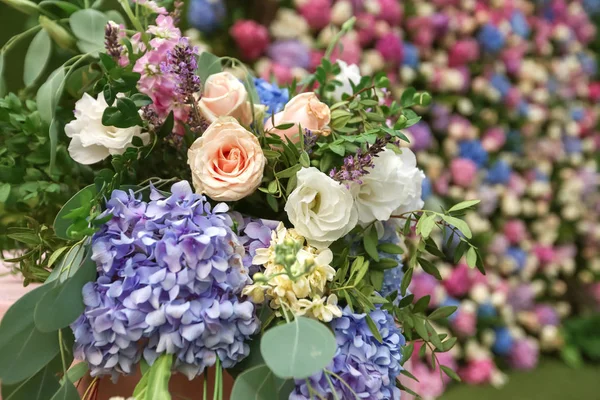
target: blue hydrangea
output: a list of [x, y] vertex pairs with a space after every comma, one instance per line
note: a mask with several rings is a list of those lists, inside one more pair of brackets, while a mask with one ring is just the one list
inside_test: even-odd
[[238, 212], [230, 212], [231, 218], [235, 221], [236, 225], [237, 233], [240, 243], [244, 246], [245, 252], [243, 259], [243, 266], [249, 270], [250, 277], [259, 270], [259, 266], [253, 265], [252, 261], [256, 253], [256, 250], [260, 248], [266, 248], [270, 246], [272, 233], [277, 227], [280, 222], [278, 221], [245, 217]]
[[506, 256], [512, 260], [515, 264], [516, 269], [520, 271], [524, 268], [526, 263], [527, 257], [527, 253], [520, 248], [515, 246], [510, 246], [506, 252]]
[[221, 26], [227, 14], [227, 9], [223, 0], [193, 0], [189, 3], [188, 16], [188, 21], [190, 25], [204, 33], [210, 33], [212, 32]]
[[416, 69], [419, 66], [420, 62], [419, 50], [417, 46], [409, 42], [404, 42], [403, 47], [404, 51], [403, 62], [402, 60], [403, 65]]
[[488, 23], [482, 27], [477, 37], [483, 49], [488, 52], [492, 53], [496, 53], [500, 51], [504, 46], [505, 42], [505, 38], [501, 31], [497, 27], [493, 25]]
[[565, 150], [568, 154], [577, 154], [582, 152], [583, 150], [583, 144], [580, 138], [569, 136], [567, 136], [563, 138], [563, 143]]
[[583, 6], [586, 12], [591, 15], [595, 15], [600, 13], [600, 0], [583, 0]]
[[232, 229], [233, 224], [225, 204], [219, 204], [212, 209], [204, 197], [193, 193], [189, 183], [183, 181], [172, 186], [172, 195], [166, 198], [156, 191], [152, 190], [149, 203], [133, 194], [118, 190], [112, 193], [104, 215], [113, 215], [92, 238], [92, 260], [96, 262], [99, 274], [97, 281], [87, 284], [83, 290], [85, 312], [72, 326], [76, 338], [75, 350], [78, 357], [89, 362], [92, 376], [126, 374], [132, 372], [132, 367], [142, 356], [151, 365], [160, 354], [175, 354], [175, 367], [192, 379], [204, 371], [205, 367], [214, 365], [218, 356], [225, 368], [232, 367], [249, 354], [248, 339], [260, 328], [253, 304], [239, 297], [244, 286], [251, 282], [243, 263], [244, 249]]
[[510, 23], [513, 30], [516, 34], [524, 38], [528, 37], [530, 33], [530, 27], [525, 16], [521, 11], [515, 10], [512, 15], [510, 19]]
[[[367, 323], [366, 314], [354, 314], [346, 307], [341, 318], [334, 319], [330, 324], [336, 337], [338, 347], [334, 358], [327, 369], [344, 380], [344, 384], [336, 376], [329, 376], [338, 399], [353, 399], [357, 396], [362, 399], [400, 400], [400, 391], [396, 386], [396, 379], [401, 370], [402, 355], [401, 350], [405, 343], [405, 339], [396, 324], [392, 316], [385, 310], [374, 310], [369, 315], [373, 320], [383, 339], [381, 343], [375, 338]], [[334, 396], [324, 371], [307, 378], [311, 388], [320, 395], [322, 399], [333, 400]], [[289, 400], [307, 400], [311, 398], [306, 380], [297, 380], [295, 389], [289, 396]]]
[[511, 88], [511, 84], [508, 78], [504, 75], [495, 73], [491, 78], [490, 82], [493, 87], [499, 92], [502, 98], [507, 96]]
[[481, 168], [487, 163], [488, 159], [488, 155], [487, 151], [483, 148], [482, 143], [478, 140], [466, 140], [459, 143], [459, 151], [460, 157], [472, 160], [477, 166]]
[[[395, 291], [398, 291], [397, 301], [401, 300], [400, 288], [403, 277], [402, 264], [402, 256], [397, 254], [392, 254], [381, 251], [379, 253], [380, 259], [386, 258], [395, 260], [398, 264], [398, 266], [390, 269], [386, 269], [384, 272], [383, 284], [380, 293], [384, 298]], [[384, 231], [382, 236], [379, 240], [380, 243], [389, 243], [399, 245], [400, 241], [397, 231], [397, 226], [395, 222], [388, 221], [383, 224]]]
[[432, 194], [432, 185], [431, 180], [427, 177], [425, 177], [422, 183], [422, 198], [425, 202]]
[[504, 160], [497, 160], [493, 165], [488, 171], [486, 181], [492, 184], [506, 184], [509, 182], [512, 172], [510, 165]]
[[493, 304], [490, 302], [485, 302], [487, 303], [480, 304], [478, 308], [477, 313], [478, 317], [483, 318], [492, 318], [496, 316], [497, 316], [497, 311]]
[[508, 328], [505, 327], [495, 328], [495, 339], [494, 343], [492, 347], [493, 352], [499, 355], [503, 356], [509, 354], [514, 344], [514, 340]]
[[451, 323], [458, 315], [458, 311], [460, 307], [461, 303], [456, 299], [452, 297], [448, 296], [445, 300], [441, 302], [440, 307], [444, 307], [449, 306], [457, 307], [457, 311], [448, 317], [448, 319]]
[[254, 82], [261, 104], [267, 106], [266, 114], [268, 119], [273, 114], [281, 112], [289, 100], [289, 92], [287, 88], [280, 88], [276, 85], [269, 82], [261, 78], [255, 78]]

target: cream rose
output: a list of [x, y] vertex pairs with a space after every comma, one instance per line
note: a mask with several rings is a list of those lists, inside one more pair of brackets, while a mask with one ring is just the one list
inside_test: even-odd
[[71, 140], [68, 149], [70, 156], [78, 163], [87, 165], [96, 163], [111, 155], [123, 154], [127, 147], [131, 145], [134, 136], [140, 136], [145, 144], [149, 139], [148, 134], [142, 134], [142, 128], [138, 126], [127, 128], [118, 128], [111, 126], [103, 126], [102, 117], [104, 111], [108, 106], [101, 92], [96, 99], [84, 92], [83, 97], [75, 103], [75, 119], [65, 126], [65, 133]]
[[[296, 96], [289, 101], [284, 108], [284, 110], [274, 115], [273, 119], [269, 118], [265, 124], [265, 130], [276, 134], [283, 138], [288, 137], [294, 142], [298, 142], [300, 137], [299, 134], [299, 127], [313, 131], [321, 131], [329, 124], [331, 117], [331, 113], [329, 107], [324, 103], [319, 100], [315, 93], [307, 92]], [[274, 126], [278, 126], [289, 123], [293, 123], [293, 126], [284, 130], [274, 129]]]
[[335, 241], [350, 232], [357, 224], [358, 216], [351, 193], [345, 186], [338, 183], [316, 168], [302, 168], [297, 174], [297, 187], [289, 196], [285, 208], [288, 217], [297, 232], [306, 238], [309, 244], [319, 249], [325, 248]]
[[256, 137], [237, 122], [233, 117], [222, 117], [210, 125], [203, 135], [194, 142], [188, 151], [188, 163], [191, 169], [194, 187], [198, 193], [203, 193], [215, 200], [222, 201], [236, 201], [254, 192], [261, 182], [266, 159]]
[[247, 91], [243, 84], [232, 74], [227, 71], [211, 75], [205, 82], [203, 92], [198, 104], [200, 112], [209, 123], [216, 121], [219, 117], [226, 116], [230, 116], [235, 118], [241, 123], [248, 126], [252, 121], [252, 113]]

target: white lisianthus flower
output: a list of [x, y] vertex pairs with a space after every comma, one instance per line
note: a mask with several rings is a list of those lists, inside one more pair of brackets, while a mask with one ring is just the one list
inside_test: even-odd
[[123, 154], [127, 147], [131, 146], [133, 136], [140, 136], [145, 144], [149, 139], [148, 134], [142, 134], [142, 128], [138, 126], [127, 128], [118, 128], [111, 126], [103, 126], [102, 117], [104, 111], [108, 106], [101, 92], [96, 99], [84, 92], [83, 97], [76, 102], [74, 113], [76, 118], [65, 126], [65, 134], [72, 139], [68, 148], [70, 156], [78, 163], [87, 165], [96, 163], [111, 155]]
[[350, 232], [357, 225], [358, 215], [351, 192], [344, 186], [338, 183], [316, 168], [302, 168], [297, 174], [297, 187], [290, 195], [286, 204], [285, 209], [289, 219], [298, 233], [307, 239], [308, 243], [312, 246], [321, 249]]
[[393, 150], [386, 149], [373, 159], [374, 167], [369, 169], [369, 173], [361, 177], [362, 184], [352, 184], [351, 189], [354, 196], [358, 213], [359, 223], [366, 224], [376, 221], [387, 221], [391, 215], [403, 212], [404, 208], [411, 211], [411, 207], [421, 208], [423, 204], [421, 198], [421, 185], [424, 175], [416, 166], [416, 159], [413, 153], [407, 149], [402, 149], [402, 154], [396, 154]]
[[339, 59], [337, 62], [341, 69], [341, 71], [335, 78], [335, 80], [340, 82], [343, 84], [340, 86], [336, 86], [336, 89], [332, 93], [333, 100], [340, 101], [344, 93], [351, 95], [353, 92], [351, 82], [355, 85], [359, 84], [361, 79], [360, 71], [358, 66], [354, 64], [349, 65], [345, 62]]

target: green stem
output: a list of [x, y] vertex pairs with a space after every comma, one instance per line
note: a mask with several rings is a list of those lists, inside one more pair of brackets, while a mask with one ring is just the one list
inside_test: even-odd
[[221, 386], [220, 381], [221, 379], [222, 381], [221, 371], [221, 367], [220, 360], [217, 355], [216, 361], [215, 372], [214, 387], [213, 396], [213, 400], [218, 400], [219, 398], [219, 390]]
[[208, 375], [208, 371], [206, 368], [204, 371], [204, 376], [203, 391], [203, 395], [202, 400], [208, 400], [207, 397], [207, 393], [208, 389], [207, 388]]
[[62, 329], [58, 330], [59, 346], [61, 358], [63, 370], [63, 373], [66, 379], [67, 369], [66, 362], [63, 345]]
[[325, 373], [325, 376], [327, 380], [330, 387], [332, 393], [334, 397], [334, 400], [339, 400], [339, 398], [331, 380], [331, 379], [327, 373]]
[[41, 25], [37, 25], [21, 33], [10, 38], [0, 50], [0, 55], [1, 57], [4, 53], [9, 51], [12, 47], [15, 44], [20, 40], [27, 37], [29, 35], [36, 32], [41, 29]]
[[142, 26], [139, 20], [134, 14], [129, 4], [128, 0], [118, 0], [119, 3], [130, 20], [136, 30], [141, 33], [145, 38], [145, 30]]
[[338, 375], [333, 372], [326, 369], [325, 368], [324, 372], [336, 378], [337, 379], [345, 386], [350, 390], [357, 400], [360, 400], [360, 398], [357, 393], [353, 390], [351, 386], [350, 387], [346, 381]]

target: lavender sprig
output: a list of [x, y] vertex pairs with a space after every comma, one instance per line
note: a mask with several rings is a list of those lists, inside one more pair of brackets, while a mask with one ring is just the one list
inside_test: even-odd
[[107, 22], [105, 29], [105, 45], [106, 51], [113, 59], [118, 60], [121, 56], [123, 50], [123, 46], [119, 42], [119, 36], [120, 30], [119, 26], [112, 22]]
[[174, 1], [173, 10], [171, 16], [173, 19], [173, 24], [174, 26], [178, 26], [180, 22], [183, 9], [184, 5], [184, 1], [182, 0], [176, 0]]
[[341, 183], [345, 183], [348, 188], [352, 182], [362, 184], [361, 177], [369, 173], [368, 168], [374, 168], [373, 158], [378, 157], [378, 154], [384, 150], [388, 143], [392, 141], [393, 137], [387, 133], [386, 136], [378, 138], [373, 145], [369, 146], [364, 153], [360, 148], [355, 155], [350, 155], [344, 158], [344, 163], [339, 169], [335, 168], [332, 169], [329, 174], [331, 178]]
[[316, 145], [318, 138], [311, 130], [305, 128], [304, 141], [304, 150], [308, 153], [306, 154], [311, 154], [313, 150], [313, 147]]
[[161, 63], [161, 71], [164, 73], [169, 73], [175, 76], [177, 84], [177, 92], [185, 99], [186, 103], [191, 104], [194, 102], [194, 94], [200, 91], [201, 85], [200, 78], [196, 75], [197, 65], [196, 54], [199, 52], [197, 48], [190, 46], [186, 38], [181, 38], [176, 46], [172, 50], [168, 52], [166, 62]]

